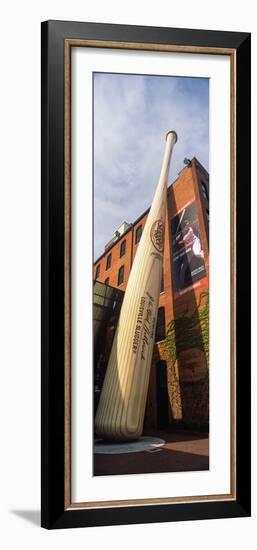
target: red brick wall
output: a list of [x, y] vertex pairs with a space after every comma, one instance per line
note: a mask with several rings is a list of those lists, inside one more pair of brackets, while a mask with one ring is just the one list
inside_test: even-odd
[[[94, 268], [94, 277], [95, 277], [97, 265], [101, 264], [100, 265], [100, 275], [97, 279], [101, 282], [105, 282], [106, 279], [109, 278], [109, 285], [120, 289], [125, 291], [131, 267], [131, 257], [132, 235], [132, 231], [131, 229], [123, 236], [125, 237], [121, 239], [104, 254], [99, 261], [95, 263]], [[121, 266], [125, 265], [124, 266], [124, 282], [118, 287], [118, 273]], [[124, 240], [126, 240], [126, 251], [124, 256], [120, 257], [120, 249], [121, 245]], [[106, 269], [107, 258], [110, 253], [112, 255], [111, 266], [109, 269]]]
[[[202, 292], [208, 290], [209, 284], [209, 256], [208, 233], [208, 223], [206, 215], [206, 209], [208, 206], [203, 196], [201, 188], [201, 180], [205, 182], [208, 190], [208, 180], [207, 175], [204, 171], [200, 170], [194, 159], [190, 166], [183, 169], [180, 173], [170, 192], [168, 201], [170, 216], [171, 219], [189, 203], [195, 201], [197, 210], [201, 243], [204, 254], [206, 276], [193, 284], [189, 287], [180, 295], [175, 295], [172, 300], [173, 305], [172, 318], [176, 319], [183, 315], [191, 316], [198, 306], [200, 295]], [[199, 361], [200, 354], [202, 354], [202, 367], [199, 362], [198, 373], [201, 368], [202, 378], [196, 375], [196, 380], [186, 381], [183, 377], [183, 364], [182, 357], [179, 356], [174, 368], [171, 364], [167, 364], [168, 389], [172, 406], [172, 414], [174, 419], [183, 421], [188, 424], [204, 425], [208, 423], [209, 405], [209, 387], [208, 374], [206, 370], [206, 366], [207, 362], [204, 354], [197, 349], [193, 348], [188, 350], [188, 358], [194, 361], [194, 356], [199, 358], [196, 360]], [[201, 341], [201, 328], [199, 323], [199, 333]]]

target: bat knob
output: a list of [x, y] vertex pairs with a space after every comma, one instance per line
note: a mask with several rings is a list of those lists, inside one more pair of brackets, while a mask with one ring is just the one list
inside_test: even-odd
[[169, 134], [173, 134], [175, 137], [175, 143], [177, 142], [178, 138], [176, 131], [172, 130], [169, 130], [166, 135], [166, 141]]

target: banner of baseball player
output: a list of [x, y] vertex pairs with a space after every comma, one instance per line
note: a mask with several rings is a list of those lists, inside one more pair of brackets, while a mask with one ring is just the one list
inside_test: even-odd
[[185, 292], [188, 287], [206, 276], [204, 257], [200, 236], [198, 216], [195, 201], [193, 201], [177, 214], [171, 221], [172, 258], [173, 290], [174, 294], [180, 294]]

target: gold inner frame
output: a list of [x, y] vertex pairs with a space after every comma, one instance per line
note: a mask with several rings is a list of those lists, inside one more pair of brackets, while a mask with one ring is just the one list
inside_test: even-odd
[[[64, 185], [64, 261], [65, 265], [64, 282], [64, 342], [65, 416], [64, 428], [65, 434], [64, 462], [65, 466], [64, 485], [64, 510], [114, 507], [202, 502], [236, 500], [236, 360], [236, 50], [231, 48], [201, 47], [124, 42], [72, 39], [64, 39], [64, 154], [65, 158]], [[71, 375], [71, 190], [71, 47], [81, 47], [123, 49], [151, 51], [225, 55], [230, 56], [230, 190], [231, 202], [230, 206], [231, 226], [231, 233], [230, 237], [231, 247], [230, 265], [231, 269], [231, 325], [230, 398], [230, 417], [231, 427], [230, 440], [231, 446], [230, 467], [230, 494], [222, 494], [180, 497], [152, 498], [72, 503], [71, 498], [71, 389], [72, 382]]]

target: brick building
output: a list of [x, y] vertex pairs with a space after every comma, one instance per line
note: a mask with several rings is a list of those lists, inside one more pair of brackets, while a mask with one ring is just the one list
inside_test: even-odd
[[[160, 296], [156, 334], [145, 419], [145, 428], [163, 427], [173, 423], [198, 427], [207, 427], [209, 418], [208, 337], [209, 237], [209, 175], [197, 159], [193, 158], [179, 173], [177, 179], [168, 187], [162, 281]], [[94, 280], [125, 292], [132, 265], [148, 214], [149, 208], [133, 223], [123, 223], [106, 245], [103, 253], [94, 264]]]

